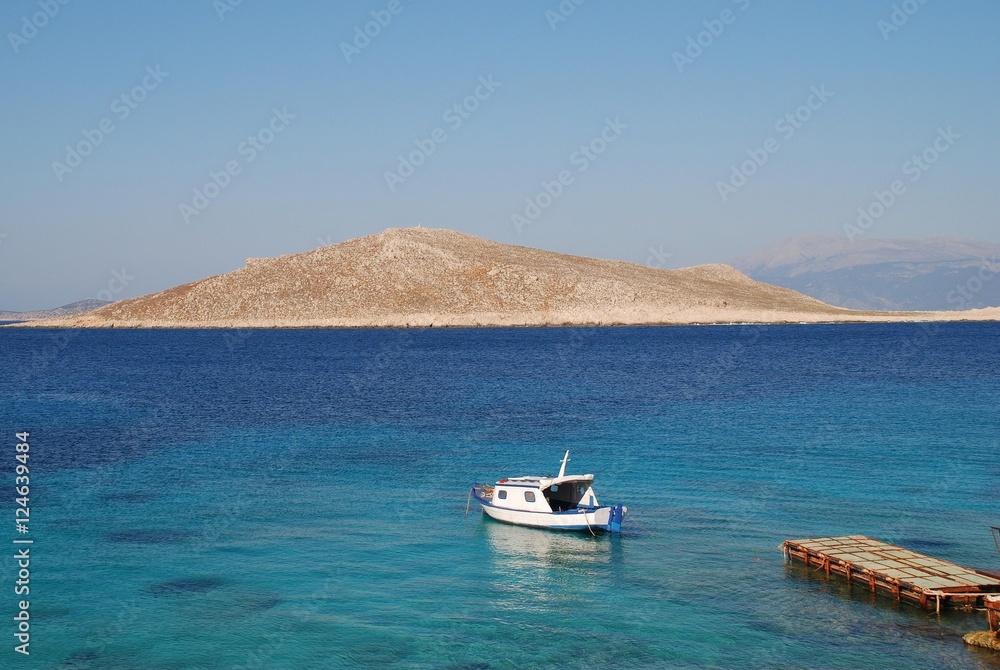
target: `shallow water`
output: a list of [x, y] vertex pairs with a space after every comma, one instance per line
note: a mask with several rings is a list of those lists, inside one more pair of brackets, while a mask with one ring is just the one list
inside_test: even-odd
[[[0, 405], [12, 471], [16, 430], [31, 431], [31, 659], [5, 648], [2, 667], [71, 668], [276, 668], [737, 667], [1000, 667], [999, 656], [966, 648], [960, 635], [986, 626], [983, 614], [930, 615], [785, 563], [777, 546], [786, 538], [862, 533], [974, 567], [1000, 567], [988, 526], [997, 522], [1000, 324], [885, 325], [370, 331], [0, 331]], [[564, 535], [501, 525], [465, 511], [469, 484], [513, 475], [554, 473], [565, 448], [573, 449], [569, 471], [594, 473], [601, 502], [625, 502], [634, 516], [621, 537]], [[14, 614], [16, 567], [10, 558], [0, 563], [3, 609]], [[1, 504], [13, 517], [12, 489]]]

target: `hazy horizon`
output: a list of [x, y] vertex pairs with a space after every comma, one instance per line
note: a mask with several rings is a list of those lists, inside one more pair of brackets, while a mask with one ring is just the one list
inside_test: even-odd
[[837, 5], [723, 0], [682, 7], [573, 1], [474, 5], [386, 0], [334, 6], [313, 2], [287, 7], [223, 0], [168, 7], [146, 0], [112, 8], [58, 0], [15, 0], [0, 7], [8, 123], [4, 130], [3, 218], [0, 222], [0, 310], [47, 309], [112, 292], [113, 299], [133, 297], [240, 268], [247, 258], [295, 253], [396, 227], [445, 227], [497, 241], [572, 254], [675, 267], [731, 260], [782, 239], [807, 234], [873, 238], [961, 237], [997, 244], [995, 213], [1000, 196], [992, 184], [1000, 141], [994, 122], [1000, 49], [993, 34], [1000, 10], [994, 2], [844, 2]]

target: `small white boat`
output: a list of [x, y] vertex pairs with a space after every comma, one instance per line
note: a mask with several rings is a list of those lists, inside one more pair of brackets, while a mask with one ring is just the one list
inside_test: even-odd
[[567, 449], [557, 477], [517, 477], [500, 479], [495, 485], [481, 484], [473, 486], [470, 495], [481, 505], [484, 512], [493, 519], [510, 524], [555, 530], [620, 532], [623, 518], [628, 508], [622, 505], [600, 506], [592, 486], [594, 474], [566, 475], [565, 470], [570, 455]]

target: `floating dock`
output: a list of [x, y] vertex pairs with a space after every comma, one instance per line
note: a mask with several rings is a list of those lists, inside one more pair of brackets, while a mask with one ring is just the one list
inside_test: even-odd
[[986, 594], [1000, 593], [1000, 580], [995, 576], [932, 557], [861, 535], [848, 536], [784, 541], [782, 548], [787, 560], [796, 560], [816, 569], [846, 577], [849, 584], [863, 585], [875, 593], [882, 593], [927, 609], [933, 609], [938, 612], [945, 608], [982, 608]]

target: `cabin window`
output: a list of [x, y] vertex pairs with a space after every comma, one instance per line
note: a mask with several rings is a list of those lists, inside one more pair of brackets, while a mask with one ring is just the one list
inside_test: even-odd
[[551, 491], [556, 492], [559, 490], [558, 487], [558, 485], [552, 485], [550, 488]]
[[497, 492], [497, 497], [500, 499], [506, 499], [507, 497], [507, 491], [502, 489]]
[[535, 493], [532, 491], [525, 491], [524, 493], [524, 497], [526, 502], [535, 502], [536, 498], [535, 497]]

